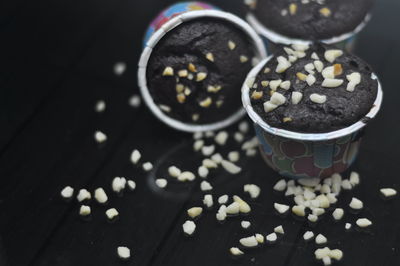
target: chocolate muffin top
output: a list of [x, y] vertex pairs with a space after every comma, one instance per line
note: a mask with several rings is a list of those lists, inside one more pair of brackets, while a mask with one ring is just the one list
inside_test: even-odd
[[322, 40], [338, 36], [353, 31], [365, 18], [372, 6], [374, 0], [245, 0], [250, 10], [263, 25], [269, 29], [275, 32], [291, 38], [296, 38], [308, 40]]
[[241, 107], [240, 94], [242, 84], [252, 67], [255, 48], [245, 33], [234, 25], [221, 19], [207, 18], [202, 18], [183, 23], [166, 34], [159, 42], [153, 50], [147, 66], [147, 81], [149, 90], [157, 106], [167, 115], [182, 122], [194, 124], [207, 124], [224, 120], [238, 111]]
[[329, 132], [350, 126], [364, 117], [370, 110], [377, 96], [378, 83], [376, 79], [372, 78], [372, 69], [358, 57], [333, 47], [321, 44], [315, 44], [309, 47], [304, 45], [280, 46], [275, 56], [270, 59], [256, 77], [254, 84], [251, 84], [250, 95], [253, 108], [268, 125], [296, 132], [313, 133]]

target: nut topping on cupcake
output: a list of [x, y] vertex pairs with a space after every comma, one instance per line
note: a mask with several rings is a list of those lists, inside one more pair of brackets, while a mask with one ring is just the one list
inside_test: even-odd
[[[372, 72], [369, 66], [358, 57], [329, 46], [317, 43], [310, 47], [296, 45], [280, 47], [275, 55], [265, 65], [252, 83], [249, 92], [253, 109], [271, 126], [299, 132], [315, 133], [332, 131], [346, 127], [358, 121], [370, 111], [377, 94], [378, 84], [376, 79], [372, 78]], [[295, 56], [297, 61], [290, 63], [287, 59], [289, 55]], [[264, 73], [267, 68], [277, 70], [272, 72]]]

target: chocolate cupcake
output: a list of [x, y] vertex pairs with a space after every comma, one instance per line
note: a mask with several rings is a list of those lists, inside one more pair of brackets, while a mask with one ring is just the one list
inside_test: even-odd
[[330, 44], [345, 41], [350, 42], [355, 33], [362, 29], [369, 17], [369, 13], [372, 7], [373, 0], [354, 0], [350, 1], [346, 0], [245, 0], [249, 14], [248, 17], [249, 22], [255, 27], [257, 31], [270, 41], [274, 43], [280, 43], [287, 44], [300, 41], [322, 41]]
[[365, 127], [377, 114], [382, 104], [383, 94], [381, 86], [378, 79], [367, 64], [357, 57], [334, 47], [317, 43], [310, 46], [295, 44], [288, 46], [280, 46], [276, 54], [265, 59], [250, 71], [242, 88], [242, 99], [246, 112], [253, 121], [257, 137], [260, 144], [260, 152], [266, 163], [281, 175], [294, 178], [302, 178], [311, 177], [326, 178], [335, 173], [340, 173], [349, 168], [356, 159]]
[[175, 119], [183, 122], [199, 124], [207, 124], [217, 122], [225, 119], [240, 108], [240, 88], [247, 74], [252, 67], [252, 61], [255, 55], [253, 44], [242, 31], [224, 21], [216, 19], [197, 19], [181, 25], [166, 35], [158, 44], [153, 51], [148, 64], [147, 75], [148, 87], [154, 101], [166, 114]]
[[227, 126], [235, 122], [245, 114], [240, 101], [241, 87], [249, 71], [261, 58], [266, 56], [265, 48], [261, 39], [251, 27], [244, 21], [229, 13], [208, 9], [215, 8], [199, 2], [178, 3], [163, 11], [153, 23], [147, 36], [149, 36], [139, 64], [139, 83], [144, 100], [151, 110], [160, 120], [177, 129], [190, 132], [212, 130], [216, 130]]
[[296, 45], [280, 47], [274, 57], [270, 59], [257, 76], [250, 92], [251, 103], [256, 113], [270, 126], [297, 132], [312, 133], [329, 132], [345, 128], [362, 119], [370, 110], [377, 96], [378, 82], [372, 75], [372, 70], [366, 63], [356, 56], [330, 46], [319, 44], [315, 44], [311, 46]]

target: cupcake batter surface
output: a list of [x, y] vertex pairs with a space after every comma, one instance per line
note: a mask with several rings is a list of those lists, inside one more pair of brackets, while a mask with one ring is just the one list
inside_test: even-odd
[[254, 53], [254, 47], [245, 33], [231, 24], [222, 20], [208, 18], [186, 22], [169, 32], [155, 47], [148, 62], [147, 75], [148, 87], [155, 103], [166, 115], [183, 122], [198, 124], [206, 124], [220, 121], [226, 119], [241, 108], [241, 99], [240, 94], [242, 84], [247, 74], [251, 70]]
[[353, 31], [365, 18], [372, 6], [374, 0], [250, 0], [246, 0], [250, 10], [264, 26], [271, 30], [288, 37], [310, 40], [320, 40], [330, 38]]
[[250, 95], [253, 108], [270, 126], [281, 128], [297, 132], [315, 133], [332, 131], [347, 127], [363, 118], [370, 110], [376, 98], [378, 85], [377, 80], [371, 78], [372, 70], [367, 64], [357, 57], [336, 48], [320, 44], [316, 44], [310, 47], [298, 45], [294, 46], [280, 47], [277, 53], [263, 68], [256, 78], [254, 84], [250, 84]]

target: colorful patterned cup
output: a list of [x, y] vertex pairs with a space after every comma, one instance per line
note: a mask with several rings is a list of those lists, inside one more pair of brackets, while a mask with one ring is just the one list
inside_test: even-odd
[[[354, 161], [358, 152], [364, 128], [371, 119], [375, 117], [381, 106], [383, 94], [381, 86], [378, 79], [378, 89], [377, 97], [369, 113], [362, 119], [349, 127], [331, 132], [325, 133], [304, 133], [294, 132], [269, 126], [253, 109], [250, 99], [249, 92], [250, 88], [249, 86], [264, 66], [272, 57], [272, 55], [258, 64], [249, 74], [242, 88], [242, 100], [245, 110], [254, 123], [255, 129], [260, 145], [261, 154], [268, 165], [283, 176], [294, 178], [309, 178], [313, 177], [324, 178], [331, 176], [334, 173], [340, 173], [346, 170]], [[377, 79], [373, 73], [372, 78]]]
[[[267, 28], [251, 13], [249, 13], [246, 18], [250, 25], [255, 29], [257, 33], [261, 35], [267, 48], [268, 53], [272, 54], [275, 50], [276, 45], [280, 44], [289, 45], [294, 43], [305, 44], [309, 44], [313, 42], [311, 40], [307, 40], [291, 38], [285, 36], [275, 32]], [[319, 40], [321, 42], [328, 44], [334, 45], [341, 49], [351, 52], [354, 48], [355, 43], [357, 34], [364, 28], [372, 16], [368, 13], [364, 20], [354, 31], [343, 34], [329, 39]]]
[[214, 6], [200, 2], [182, 2], [171, 6], [160, 13], [153, 21], [150, 25], [145, 36], [144, 43], [144, 48], [139, 62], [138, 77], [138, 81], [142, 96], [146, 104], [157, 118], [166, 124], [180, 131], [193, 132], [214, 130], [218, 130], [228, 126], [238, 121], [244, 116], [245, 112], [241, 107], [225, 120], [210, 124], [206, 124], [202, 125], [186, 123], [180, 121], [172, 118], [164, 114], [154, 102], [147, 86], [146, 73], [147, 65], [153, 49], [157, 44], [167, 33], [181, 24], [194, 19], [210, 17], [211, 18], [217, 18], [231, 23], [243, 31], [254, 44], [255, 52], [256, 57], [261, 60], [266, 57], [266, 50], [263, 41], [249, 24], [233, 14], [221, 11]]

